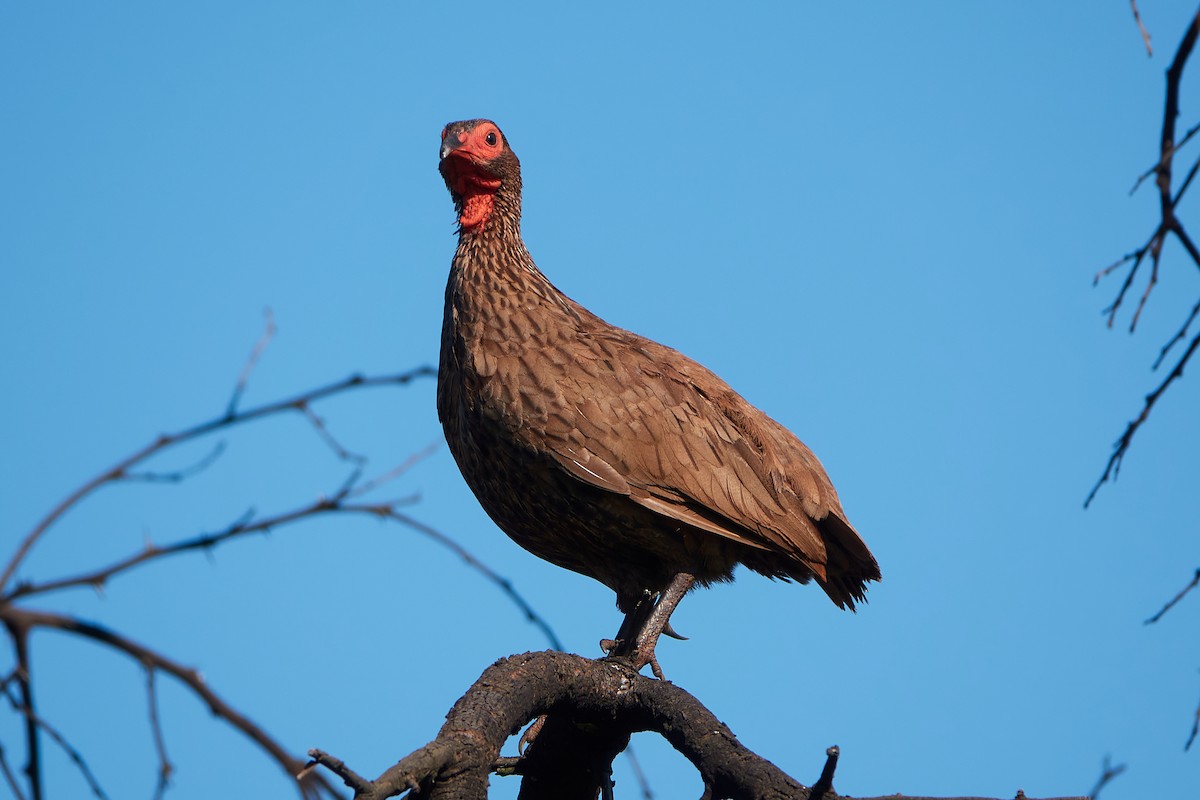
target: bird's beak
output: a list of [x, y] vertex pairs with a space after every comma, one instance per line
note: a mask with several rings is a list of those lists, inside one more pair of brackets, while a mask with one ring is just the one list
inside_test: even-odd
[[464, 144], [462, 140], [457, 132], [449, 132], [443, 140], [440, 149], [440, 159], [444, 159]]

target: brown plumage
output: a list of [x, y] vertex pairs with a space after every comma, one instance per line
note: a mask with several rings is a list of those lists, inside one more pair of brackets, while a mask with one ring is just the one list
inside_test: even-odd
[[[729, 580], [738, 562], [768, 577], [817, 582], [840, 608], [864, 600], [865, 582], [881, 577], [875, 558], [847, 520], [829, 478], [813, 453], [785, 428], [746, 401], [711, 371], [672, 349], [609, 324], [559, 292], [535, 266], [520, 236], [521, 181], [519, 160], [494, 122], [472, 120], [448, 124], [442, 134], [440, 169], [454, 200], [461, 230], [445, 296], [437, 404], [451, 452], [484, 509], [511, 538], [538, 557], [596, 579], [613, 589], [628, 622], [619, 636], [631, 637], [653, 609], [653, 596], [666, 593], [656, 621], [669, 632], [669, 612], [692, 584]], [[643, 642], [638, 664], [653, 663], [654, 631]]]

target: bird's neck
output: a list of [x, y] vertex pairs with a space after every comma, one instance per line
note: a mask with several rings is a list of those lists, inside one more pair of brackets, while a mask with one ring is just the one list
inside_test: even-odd
[[556, 307], [562, 307], [564, 298], [536, 266], [521, 236], [519, 215], [496, 214], [474, 229], [460, 231], [458, 244], [452, 264], [447, 300], [466, 312], [482, 305], [519, 305], [525, 307], [547, 301]]

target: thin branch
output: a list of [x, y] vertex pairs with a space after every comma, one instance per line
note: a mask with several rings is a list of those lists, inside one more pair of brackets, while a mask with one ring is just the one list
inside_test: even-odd
[[32, 708], [13, 695], [10, 689], [5, 689], [3, 693], [12, 708], [23, 715], [27, 723], [46, 733], [66, 754], [79, 770], [82, 776], [94, 795], [101, 800], [108, 800], [108, 796], [103, 790], [94, 774], [80, 752], [54, 727], [33, 712]]
[[632, 745], [629, 745], [623, 753], [633, 772], [635, 780], [638, 784], [641, 797], [645, 800], [653, 800], [655, 796], [651, 788], [646, 775], [642, 768]]
[[426, 459], [439, 449], [441, 442], [434, 442], [405, 459], [402, 463], [382, 474], [359, 485], [348, 492], [348, 497], [358, 497], [367, 494], [380, 486], [399, 478], [418, 463]]
[[1172, 347], [1179, 342], [1183, 341], [1190, 326], [1200, 313], [1200, 301], [1197, 302], [1182, 326], [1170, 340], [1164, 345], [1152, 366], [1152, 369], [1157, 370], [1165, 357]]
[[1195, 572], [1194, 576], [1191, 582], [1186, 586], [1173, 598], [1169, 601], [1155, 614], [1143, 623], [1147, 625], [1156, 623], [1174, 606], [1195, 587], [1200, 584], [1200, 567]]
[[6, 620], [5, 624], [13, 643], [15, 660], [14, 675], [21, 693], [21, 698], [19, 702], [13, 697], [6, 682], [4, 693], [16, 709], [24, 714], [26, 746], [26, 765], [24, 769], [29, 785], [31, 800], [42, 800], [41, 764], [39, 728], [36, 715], [32, 687], [32, 674], [28, 646], [29, 626]]
[[[1151, 270], [1150, 275], [1142, 295], [1131, 319], [1130, 328], [1130, 333], [1135, 330], [1138, 322], [1152, 291], [1158, 283], [1159, 261], [1161, 249], [1160, 246], [1152, 249]], [[1157, 241], [1161, 242], [1161, 238]]]
[[352, 505], [345, 502], [349, 492], [344, 488], [330, 497], [321, 497], [303, 506], [269, 516], [257, 518], [253, 509], [248, 510], [220, 531], [203, 533], [165, 545], [148, 543], [139, 551], [103, 567], [76, 575], [40, 583], [28, 582], [19, 585], [7, 596], [10, 600], [78, 587], [102, 588], [113, 577], [155, 560], [194, 551], [210, 551], [229, 540], [257, 533], [267, 533], [290, 524], [325, 514], [366, 514], [376, 517], [393, 510], [407, 500], [403, 498], [389, 502], [370, 505]]
[[276, 334], [277, 330], [272, 310], [268, 307], [264, 309], [265, 326], [263, 332], [253, 348], [243, 367], [238, 379], [226, 410], [226, 417], [235, 415], [238, 406], [247, 386], [249, 378], [262, 355]]
[[48, 515], [26, 534], [0, 576], [0, 593], [5, 588], [32, 548], [61, 517], [98, 489], [108, 484], [125, 479], [134, 467], [166, 448], [202, 437], [215, 431], [240, 425], [265, 417], [295, 410], [299, 407], [351, 390], [391, 385], [405, 385], [418, 378], [436, 376], [436, 371], [429, 367], [421, 367], [407, 372], [377, 376], [353, 375], [345, 379], [281, 400], [264, 404], [245, 411], [237, 411], [170, 434], [164, 434], [89, 480], [72, 492], [52, 509]]
[[1109, 329], [1113, 327], [1117, 313], [1146, 255], [1151, 252], [1164, 234], [1164, 229], [1160, 226], [1143, 246], [1132, 253], [1126, 255], [1122, 259], [1097, 273], [1093, 280], [1093, 285], [1120, 266], [1131, 261], [1132, 265], [1114, 300], [1103, 310], [1108, 316], [1107, 325]]
[[[1198, 123], [1188, 130], [1178, 143], [1173, 146], [1168, 154], [1171, 158], [1182, 149], [1200, 130], [1200, 123]], [[1156, 174], [1159, 168], [1158, 162], [1139, 176], [1128, 193], [1132, 196], [1144, 181]]]
[[[1193, 242], [1176, 214], [1176, 208], [1200, 168], [1200, 161], [1193, 164], [1177, 192], [1172, 193], [1173, 156], [1200, 126], [1194, 127], [1176, 145], [1175, 132], [1179, 111], [1180, 85], [1186, 64], [1200, 35], [1200, 11], [1196, 11], [1167, 72], [1159, 162], [1152, 170], [1159, 193], [1160, 220], [1146, 244], [1095, 275], [1094, 283], [1126, 264], [1132, 264], [1114, 300], [1105, 310], [1110, 328], [1122, 303], [1147, 255], [1151, 258], [1151, 271], [1137, 306], [1131, 317], [1130, 332], [1134, 331], [1158, 280], [1159, 263], [1167, 236], [1173, 234], [1184, 248], [1196, 267], [1200, 269], [1200, 248]], [[1087, 496], [1083, 507], [1089, 507], [1100, 487], [1111, 479], [1115, 480], [1134, 436], [1146, 420], [1157, 400], [1172, 383], [1182, 377], [1183, 370], [1200, 341], [1200, 335], [1193, 341], [1170, 373], [1146, 399], [1140, 414], [1131, 422], [1116, 443], [1102, 474]], [[1174, 337], [1161, 350], [1153, 366], [1157, 369], [1168, 351], [1185, 337], [1191, 323], [1200, 311], [1199, 302]], [[1141, 21], [1134, 3], [1134, 15]]]
[[1144, 25], [1140, 16], [1136, 0], [1130, 0], [1133, 14], [1147, 51], [1148, 57], [1152, 57], [1153, 53], [1151, 43], [1151, 37]]
[[1114, 446], [1114, 450], [1101, 477], [1093, 487], [1084, 503], [1084, 508], [1088, 507], [1103, 484], [1117, 477], [1123, 459], [1127, 452], [1135, 433], [1146, 420], [1155, 404], [1172, 382], [1182, 377], [1184, 368], [1200, 343], [1200, 333], [1192, 339], [1188, 348], [1172, 370], [1157, 388], [1146, 397], [1144, 405], [1138, 417], [1129, 423], [1125, 431]]
[[153, 796], [154, 800], [161, 800], [168, 788], [173, 771], [173, 767], [168, 756], [159, 712], [157, 694], [155, 682], [156, 670], [148, 666], [145, 670], [149, 720], [159, 765], [155, 792]]
[[1189, 750], [1200, 732], [1200, 706], [1198, 706], [1193, 716], [1193, 724], [1188, 738], [1185, 744], [1185, 751]]
[[296, 407], [308, 420], [325, 443], [330, 447], [340, 460], [362, 464], [366, 462], [366, 457], [360, 454], [353, 453], [346, 449], [332, 434], [321, 417], [315, 413], [310, 404], [304, 401], [297, 403]]
[[[74, 634], [107, 646], [132, 658], [149, 670], [160, 670], [173, 676], [202, 700], [213, 715], [225, 721], [255, 743], [291, 777], [295, 778], [304, 766], [304, 761], [293, 756], [263, 730], [231, 706], [211, 689], [196, 670], [182, 665], [150, 648], [101, 626], [68, 615], [6, 606], [0, 608], [0, 618], [11, 627], [26, 630], [40, 627]], [[322, 791], [333, 797], [339, 797], [323, 776], [314, 775], [298, 782], [298, 788], [303, 798], [320, 798]]]
[[1112, 781], [1126, 770], [1126, 765], [1123, 764], [1114, 766], [1111, 762], [1110, 756], [1106, 755], [1103, 760], [1102, 767], [1102, 772], [1096, 784], [1087, 797], [1091, 800], [1096, 800], [1102, 790]]
[[547, 621], [539, 615], [515, 588], [510, 579], [501, 576], [452, 538], [432, 527], [397, 511], [394, 507], [386, 505], [345, 505], [345, 511], [360, 511], [396, 521], [431, 538], [453, 551], [466, 563], [500, 588], [524, 614], [527, 620], [535, 625], [543, 632], [553, 649], [561, 651], [565, 650], [559, 638]]
[[226, 446], [224, 441], [219, 441], [212, 450], [201, 459], [193, 464], [179, 470], [164, 472], [155, 472], [151, 471], [139, 472], [127, 471], [119, 480], [131, 482], [164, 483], [180, 483], [192, 477], [210, 467], [223, 453]]
[[0, 744], [0, 773], [2, 773], [6, 783], [12, 793], [15, 800], [25, 800], [25, 796], [8, 762], [4, 748]]

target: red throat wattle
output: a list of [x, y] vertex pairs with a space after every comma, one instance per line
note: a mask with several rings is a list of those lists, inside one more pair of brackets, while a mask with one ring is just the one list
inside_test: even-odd
[[447, 157], [452, 159], [450, 172], [451, 176], [450, 184], [452, 191], [463, 198], [463, 206], [459, 219], [462, 228], [473, 231], [479, 228], [491, 215], [494, 205], [494, 194], [499, 188], [502, 181], [484, 175], [467, 157], [452, 153]]

